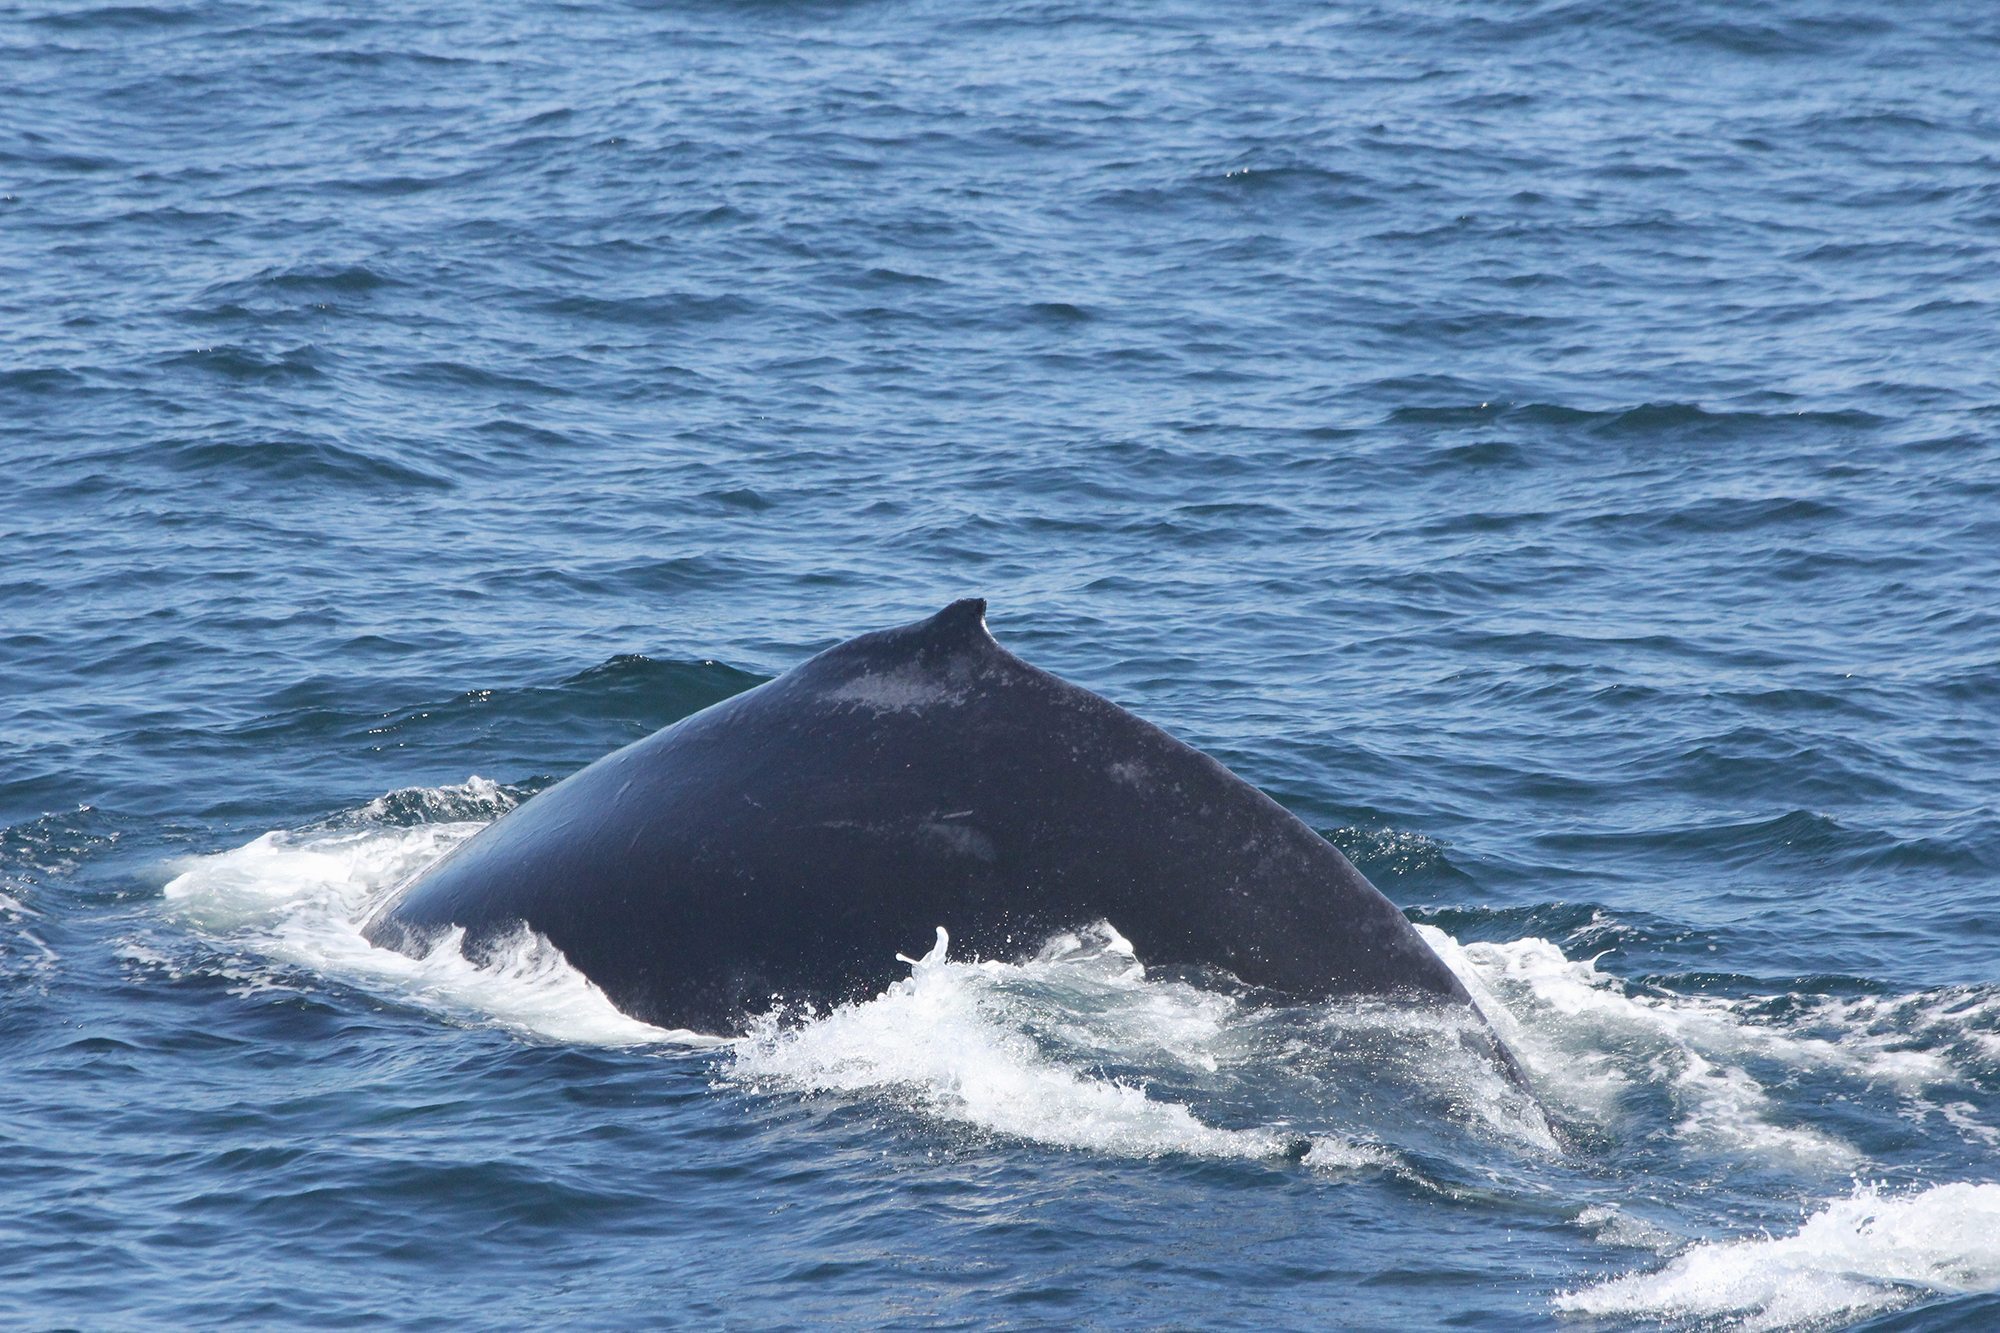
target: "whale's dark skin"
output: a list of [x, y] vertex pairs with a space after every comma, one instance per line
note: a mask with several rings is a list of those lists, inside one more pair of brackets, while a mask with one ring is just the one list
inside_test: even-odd
[[918, 623], [861, 636], [608, 756], [529, 800], [410, 883], [366, 928], [372, 942], [414, 951], [457, 925], [470, 952], [525, 925], [547, 937], [624, 1012], [655, 1025], [734, 1032], [776, 997], [821, 1004], [876, 994], [903, 973], [896, 954], [923, 955], [944, 926], [957, 956], [1019, 957], [1064, 930], [1109, 920], [1147, 965], [1223, 968], [1248, 984], [1303, 1001], [1350, 995], [1398, 995], [1472, 1007], [1461, 984], [1397, 909], [1329, 842], [1219, 763], [1101, 697], [1019, 660], [987, 634], [982, 600], [963, 600]]

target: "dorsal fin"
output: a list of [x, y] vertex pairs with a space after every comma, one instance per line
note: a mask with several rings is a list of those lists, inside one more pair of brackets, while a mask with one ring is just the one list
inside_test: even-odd
[[943, 642], [986, 633], [984, 619], [987, 606], [985, 599], [974, 597], [954, 601], [922, 624], [924, 636]]
[[953, 602], [932, 616], [897, 627], [866, 634], [829, 649], [794, 671], [810, 668], [840, 672], [879, 670], [898, 661], [932, 666], [967, 655], [983, 657], [995, 653], [1004, 653], [986, 630], [984, 618], [987, 603], [982, 598], [966, 598]]
[[914, 651], [920, 660], [931, 662], [954, 658], [967, 653], [980, 654], [996, 647], [985, 625], [984, 616], [987, 604], [983, 598], [966, 598], [953, 602], [932, 616], [892, 632], [903, 651]]

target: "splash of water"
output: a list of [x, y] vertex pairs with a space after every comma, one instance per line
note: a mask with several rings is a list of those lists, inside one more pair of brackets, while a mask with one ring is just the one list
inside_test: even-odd
[[1793, 1234], [1697, 1243], [1656, 1272], [1628, 1275], [1558, 1296], [1555, 1306], [1565, 1312], [1608, 1317], [1720, 1321], [1745, 1330], [1766, 1330], [1855, 1318], [1903, 1305], [1922, 1292], [1959, 1293], [2000, 1289], [2000, 1183], [1953, 1183], [1895, 1196], [1866, 1185], [1818, 1207]]

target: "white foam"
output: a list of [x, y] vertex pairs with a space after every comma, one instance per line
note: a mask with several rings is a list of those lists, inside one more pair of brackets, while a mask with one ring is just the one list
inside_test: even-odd
[[[1492, 1048], [1492, 1037], [1510, 1017], [1494, 1003], [1500, 1019], [1491, 1025], [1470, 1010], [1376, 999], [1352, 998], [1319, 1006], [1304, 1049], [1294, 1036], [1290, 1051], [1266, 1053], [1266, 1078], [1284, 1078], [1290, 1065], [1316, 1069], [1316, 1097], [1337, 1105], [1349, 1081], [1394, 1083], [1432, 1105], [1439, 1114], [1489, 1140], [1551, 1157], [1563, 1150], [1541, 1104], [1506, 1072]], [[1338, 1055], [1330, 1061], [1313, 1047], [1314, 1040]]]
[[1311, 1146], [1303, 1158], [1304, 1165], [1323, 1173], [1338, 1173], [1392, 1167], [1399, 1161], [1392, 1151], [1376, 1144], [1348, 1140], [1326, 1135], [1316, 1135], [1311, 1140]]
[[313, 910], [336, 914], [358, 925], [384, 896], [405, 879], [432, 863], [483, 826], [464, 822], [399, 829], [372, 828], [320, 834], [273, 831], [227, 853], [183, 859], [173, 867], [179, 871], [163, 891], [193, 923], [215, 933], [274, 927], [285, 919]]
[[1583, 1209], [1576, 1219], [1577, 1225], [1592, 1232], [1600, 1242], [1621, 1247], [1649, 1249], [1664, 1254], [1677, 1247], [1682, 1238], [1647, 1220], [1636, 1216], [1614, 1205], [1593, 1205]]
[[31, 984], [38, 990], [45, 990], [48, 982], [58, 971], [60, 960], [56, 952], [29, 922], [42, 919], [43, 914], [4, 891], [0, 891], [0, 924], [8, 928], [0, 932], [0, 975], [13, 985]]
[[[371, 946], [360, 932], [369, 915], [398, 885], [483, 827], [477, 820], [399, 827], [365, 827], [322, 833], [269, 832], [232, 851], [184, 860], [165, 889], [166, 899], [196, 928], [255, 954], [433, 1009], [463, 1021], [488, 1021], [552, 1041], [620, 1045], [667, 1041], [712, 1044], [718, 1039], [655, 1028], [624, 1015], [547, 941], [526, 932], [481, 951], [477, 962], [461, 952], [462, 932], [451, 932], [420, 959]], [[473, 801], [501, 805], [494, 785], [476, 777], [468, 783], [432, 792], [435, 808], [461, 807]], [[232, 978], [243, 992], [286, 984], [267, 968], [232, 969]], [[360, 812], [400, 797], [407, 806], [411, 793], [393, 793]], [[127, 948], [134, 961], [144, 961], [145, 945]]]
[[1791, 1235], [1699, 1243], [1656, 1272], [1628, 1275], [1557, 1297], [1558, 1310], [1604, 1317], [1719, 1320], [1743, 1329], [1760, 1330], [1858, 1317], [1903, 1305], [1922, 1292], [1961, 1293], [2000, 1290], [2000, 1183], [1957, 1183], [1890, 1197], [1867, 1185], [1822, 1206]]
[[395, 790], [373, 799], [354, 814], [357, 822], [385, 821], [433, 823], [470, 820], [480, 823], [489, 822], [516, 807], [520, 801], [495, 781], [473, 774], [462, 784], [449, 784], [436, 788], [408, 788]]
[[1787, 1121], [1784, 1112], [1746, 1065], [1759, 1061], [1790, 1071], [1826, 1071], [1877, 1084], [1910, 1098], [1926, 1088], [1959, 1083], [1964, 1073], [1944, 1052], [1923, 1047], [1904, 1024], [1881, 1025], [1873, 1007], [1844, 1001], [1807, 1006], [1804, 1015], [1776, 1023], [1758, 1016], [1759, 1001], [1639, 989], [1597, 968], [1595, 960], [1572, 960], [1546, 939], [1462, 945], [1434, 927], [1418, 928], [1466, 985], [1532, 1075], [1539, 1090], [1574, 1114], [1600, 1121], [1611, 1120], [1640, 1083], [1666, 1088], [1678, 1109], [1677, 1137], [1750, 1159], [1789, 1158], [1821, 1169], [1848, 1170], [1861, 1163], [1859, 1151], [1832, 1133]]
[[1967, 1141], [1975, 1142], [1990, 1150], [2000, 1149], [2000, 1130], [1979, 1120], [1978, 1109], [1972, 1103], [1960, 1101], [1936, 1105], [1920, 1102], [1916, 1105], [1919, 1111], [1936, 1114]]
[[[1101, 1021], [1065, 1020], [1070, 1035], [1087, 1026], [1091, 1043], [1198, 1071], [1212, 1070], [1232, 1056], [1217, 1039], [1234, 1001], [1184, 986], [1147, 984], [1128, 944], [1110, 930], [1091, 938], [1059, 937], [1034, 960], [1023, 964], [952, 962], [943, 928], [931, 953], [911, 962], [911, 975], [870, 1001], [846, 1005], [798, 1026], [786, 1026], [779, 1015], [766, 1015], [736, 1047], [730, 1073], [751, 1086], [888, 1095], [921, 1112], [990, 1132], [1054, 1146], [1139, 1158], [1174, 1154], [1243, 1159], [1297, 1156], [1307, 1143], [1282, 1127], [1222, 1128], [1202, 1123], [1185, 1104], [1154, 1099], [1137, 1083], [1089, 1075], [1049, 1057], [1026, 1029], [1014, 989], [1029, 984], [1047, 987], [1057, 1007]], [[1308, 1147], [1328, 1169], [1375, 1160], [1364, 1147], [1321, 1138]]]
[[56, 974], [60, 964], [60, 958], [54, 949], [35, 931], [24, 927], [9, 933], [8, 938], [0, 938], [0, 974], [16, 985], [32, 977], [39, 988]]
[[1961, 986], [1889, 996], [1815, 997], [1805, 1003], [1799, 1024], [1838, 1033], [1843, 1044], [1859, 1043], [1862, 1051], [1896, 1053], [1920, 1041], [1942, 1050], [1938, 1058], [1959, 1069], [1976, 1068], [1990, 1073], [2000, 1068], [2000, 988]]

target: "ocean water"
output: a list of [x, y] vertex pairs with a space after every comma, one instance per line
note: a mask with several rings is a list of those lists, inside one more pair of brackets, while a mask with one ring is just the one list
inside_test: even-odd
[[[301, 1326], [1994, 1328], [2000, 1314], [2000, 8], [1967, 0], [1405, 0], [1129, 3], [71, 3], [26, 0], [0, 13], [0, 1314], [8, 1327]], [[1261, 1010], [1147, 969], [1105, 922], [1011, 960], [932, 953], [882, 996], [822, 1014], [777, 1008], [727, 1044], [630, 1021], [538, 940], [484, 965], [371, 950], [355, 923], [405, 877], [555, 778], [855, 633], [912, 619], [979, 594], [1003, 643], [1211, 751], [1346, 849], [1477, 990], [1530, 1073], [1532, 1100], [1462, 1057], [1440, 1022], [1378, 1003]]]

